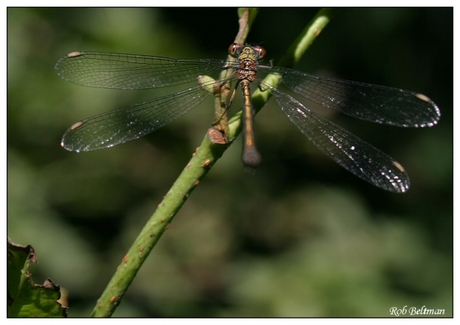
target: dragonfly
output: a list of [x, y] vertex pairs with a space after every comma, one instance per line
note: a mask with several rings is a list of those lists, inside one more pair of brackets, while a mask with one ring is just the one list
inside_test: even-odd
[[64, 80], [91, 87], [128, 90], [149, 89], [188, 83], [196, 84], [178, 92], [104, 113], [82, 120], [70, 126], [63, 136], [61, 146], [70, 151], [80, 152], [104, 149], [142, 137], [169, 123], [188, 112], [202, 102], [212, 93], [208, 88], [215, 87], [216, 80], [201, 78], [229, 69], [230, 75], [217, 81], [219, 87], [234, 83], [232, 96], [226, 105], [230, 107], [237, 86], [243, 90], [243, 163], [254, 168], [261, 160], [254, 141], [254, 111], [251, 99], [251, 85], [256, 83], [260, 90], [270, 92], [290, 121], [318, 148], [342, 167], [364, 180], [384, 190], [399, 193], [407, 192], [410, 185], [408, 174], [399, 162], [353, 134], [320, 115], [279, 87], [263, 80], [263, 75], [272, 74], [277, 76], [279, 83], [300, 96], [309, 104], [315, 103], [355, 118], [376, 123], [402, 127], [430, 127], [436, 125], [440, 118], [440, 109], [430, 98], [417, 92], [372, 84], [311, 75], [297, 70], [260, 63], [267, 53], [263, 47], [232, 43], [228, 50], [231, 59], [193, 59], [92, 51], [77, 51], [66, 54], [57, 61], [55, 68], [58, 75]]

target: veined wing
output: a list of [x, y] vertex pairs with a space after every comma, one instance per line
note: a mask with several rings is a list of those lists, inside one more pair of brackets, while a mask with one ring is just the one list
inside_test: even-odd
[[282, 77], [282, 83], [298, 94], [322, 106], [334, 109], [353, 117], [373, 122], [403, 127], [429, 127], [434, 125], [440, 120], [440, 111], [436, 104], [426, 96], [412, 91], [339, 79], [318, 77], [292, 69], [277, 67], [266, 67], [266, 70], [280, 73]]
[[208, 75], [216, 71], [222, 70], [226, 61], [213, 59], [176, 59], [164, 57], [129, 54], [88, 51], [82, 51], [80, 52], [72, 52], [60, 58], [55, 65], [55, 69], [57, 73], [62, 79], [86, 86], [92, 87], [116, 89], [148, 89], [173, 85], [196, 81], [199, 75]]
[[409, 178], [403, 167], [395, 160], [379, 150], [349, 132], [327, 120], [304, 106], [294, 98], [277, 90], [272, 88], [271, 90], [282, 109], [285, 114], [312, 143], [341, 166], [366, 181], [376, 186], [389, 191], [402, 193], [408, 190], [410, 183]]
[[179, 92], [174, 94], [154, 99], [105, 113], [77, 122], [68, 129], [63, 136], [61, 144], [65, 149], [78, 152], [83, 151], [89, 151], [107, 148], [132, 140], [139, 138], [148, 134], [181, 116], [192, 109], [204, 100], [210, 92], [204, 89], [206, 85], [199, 85]]

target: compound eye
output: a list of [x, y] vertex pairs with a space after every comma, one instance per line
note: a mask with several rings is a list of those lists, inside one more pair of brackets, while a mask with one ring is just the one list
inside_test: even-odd
[[261, 59], [266, 56], [266, 51], [263, 47], [259, 46], [255, 46], [254, 49], [259, 55], [259, 59]]
[[229, 55], [230, 55], [234, 57], [238, 56], [238, 52], [240, 51], [241, 47], [242, 46], [236, 43], [234, 43], [229, 46], [228, 51]]

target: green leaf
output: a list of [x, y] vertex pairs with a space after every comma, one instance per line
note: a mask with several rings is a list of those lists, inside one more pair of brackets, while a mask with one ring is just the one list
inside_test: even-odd
[[31, 278], [31, 273], [28, 271], [30, 263], [37, 263], [35, 251], [31, 245], [23, 246], [15, 244], [8, 240], [7, 298], [7, 309], [8, 317], [67, 317], [67, 307], [64, 307], [56, 301], [60, 298], [60, 286], [54, 284], [51, 279], [46, 279], [43, 285], [34, 284]]

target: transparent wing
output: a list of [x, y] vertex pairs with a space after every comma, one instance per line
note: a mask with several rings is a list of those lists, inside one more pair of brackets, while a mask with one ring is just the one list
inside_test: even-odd
[[83, 151], [89, 151], [107, 148], [135, 139], [139, 138], [163, 126], [189, 111], [203, 101], [210, 92], [204, 90], [203, 84], [177, 93], [136, 104], [92, 117], [76, 123], [67, 130], [63, 136], [61, 144], [65, 149], [78, 152]]
[[407, 174], [399, 163], [381, 151], [310, 110], [304, 106], [294, 98], [275, 89], [271, 88], [276, 99], [285, 114], [310, 141], [322, 151], [340, 165], [357, 176], [370, 183], [383, 189], [394, 192], [402, 193], [408, 190], [410, 183], [409, 178]]
[[373, 122], [403, 127], [427, 127], [432, 126], [440, 120], [440, 111], [436, 104], [424, 95], [410, 91], [388, 87], [351, 81], [337, 79], [318, 77], [305, 73], [290, 69], [278, 67], [266, 67], [267, 70], [280, 73], [282, 77], [282, 83], [298, 94], [322, 106], [334, 109], [353, 117]]
[[175, 59], [162, 57], [116, 53], [85, 51], [79, 52], [72, 52], [60, 58], [55, 65], [55, 69], [57, 73], [62, 79], [86, 86], [93, 87], [117, 89], [147, 89], [185, 83], [193, 81], [200, 75], [208, 75], [215, 71], [222, 70], [226, 61], [222, 60], [206, 59]]

